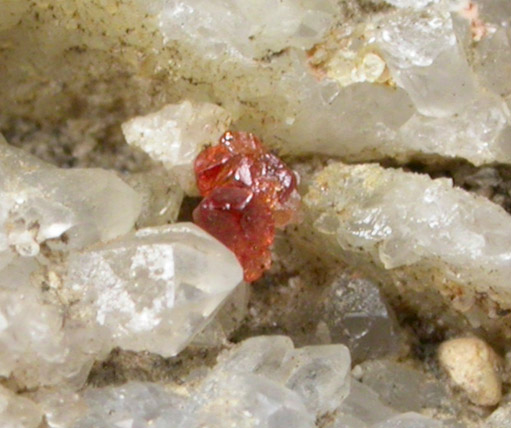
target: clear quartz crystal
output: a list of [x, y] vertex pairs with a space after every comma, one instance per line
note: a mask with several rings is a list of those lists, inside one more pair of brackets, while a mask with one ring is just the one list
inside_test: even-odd
[[476, 165], [497, 161], [510, 162], [511, 156], [502, 149], [499, 138], [502, 133], [510, 124], [510, 113], [505, 101], [496, 95], [481, 93], [479, 97], [470, 102], [460, 113], [449, 117], [436, 118], [424, 116], [417, 113], [410, 118], [401, 128], [399, 132], [399, 137], [403, 146], [420, 153], [432, 154], [441, 152], [445, 157], [464, 157]]
[[141, 209], [140, 196], [119, 178], [115, 173], [99, 169], [60, 169], [44, 162], [17, 148], [9, 146], [0, 137], [0, 251], [4, 251], [11, 245], [23, 256], [34, 256], [38, 254], [40, 244], [46, 240], [60, 238], [65, 232], [69, 248], [80, 248], [97, 241], [107, 241], [128, 232], [133, 226]]
[[193, 162], [203, 147], [208, 144], [216, 143], [221, 135], [227, 130], [232, 118], [228, 111], [214, 104], [208, 103], [192, 103], [186, 100], [178, 104], [169, 104], [158, 111], [144, 116], [135, 117], [122, 124], [122, 129], [127, 143], [143, 150], [153, 159], [162, 163], [168, 169], [175, 173], [181, 185], [187, 193], [195, 193], [195, 179], [193, 173]]
[[173, 356], [186, 346], [196, 333], [206, 325], [217, 308], [242, 279], [241, 267], [233, 254], [225, 247], [201, 229], [191, 223], [177, 223], [172, 225], [141, 229], [134, 234], [105, 245], [74, 254], [70, 258], [66, 287], [80, 295], [80, 300], [73, 309], [79, 313], [90, 313], [95, 323], [106, 329], [111, 337], [111, 347], [119, 346], [125, 349], [141, 351], [145, 350], [165, 356]]
[[392, 310], [386, 303], [376, 284], [366, 279], [353, 277], [347, 274], [338, 276], [324, 292], [320, 302], [321, 323], [328, 329], [328, 335], [332, 343], [344, 343], [350, 350], [352, 359], [357, 362], [379, 357], [389, 354], [395, 354], [400, 346], [400, 337], [396, 318]]
[[427, 116], [444, 117], [460, 112], [466, 104], [472, 100], [475, 94], [475, 86], [471, 70], [457, 41], [451, 17], [447, 10], [432, 8], [421, 11], [402, 9], [392, 14], [386, 15], [377, 22], [376, 41], [382, 50], [393, 77], [397, 84], [407, 92], [419, 112]]
[[64, 310], [61, 306], [45, 301], [45, 295], [31, 280], [31, 274], [37, 272], [38, 266], [35, 260], [17, 257], [13, 259], [9, 265], [0, 271], [0, 375], [13, 378], [21, 385], [31, 388], [41, 385], [50, 385], [65, 383], [79, 387], [84, 383], [95, 356], [101, 355], [101, 336], [93, 326], [77, 325], [70, 321], [64, 323]]

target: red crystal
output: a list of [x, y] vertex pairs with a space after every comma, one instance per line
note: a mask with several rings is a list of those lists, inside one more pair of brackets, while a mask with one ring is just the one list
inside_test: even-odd
[[270, 267], [271, 261], [270, 247], [274, 240], [275, 226], [282, 227], [293, 220], [299, 204], [299, 196], [296, 190], [297, 182], [295, 174], [279, 158], [265, 150], [260, 140], [251, 133], [239, 132], [227, 132], [221, 137], [218, 145], [206, 148], [197, 157], [194, 165], [198, 187], [204, 198], [193, 214], [194, 222], [213, 235], [234, 252], [244, 269], [244, 278], [248, 283], [257, 279]]

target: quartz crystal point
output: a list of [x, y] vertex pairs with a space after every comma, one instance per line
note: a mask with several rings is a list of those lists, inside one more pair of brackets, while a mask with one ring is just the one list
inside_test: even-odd
[[135, 117], [122, 124], [122, 130], [128, 144], [140, 148], [150, 156], [153, 160], [162, 162], [165, 167], [175, 173], [178, 180], [185, 191], [190, 194], [196, 194], [195, 179], [193, 173], [193, 163], [201, 148], [208, 144], [214, 143], [227, 129], [231, 121], [231, 115], [223, 108], [211, 103], [192, 103], [188, 101], [184, 101], [178, 104], [168, 104], [159, 111], [143, 116]]
[[131, 382], [122, 386], [86, 390], [82, 397], [90, 410], [72, 427], [77, 428], [90, 428], [120, 426], [123, 421], [133, 421], [142, 428], [150, 427], [197, 428], [203, 427], [214, 428], [236, 427], [245, 428], [315, 428], [315, 419], [327, 412], [335, 410], [349, 393], [350, 352], [342, 345], [313, 346], [304, 348], [294, 349], [292, 341], [285, 336], [260, 336], [246, 340], [233, 348], [220, 354], [218, 363], [201, 379], [182, 385], [178, 390], [151, 384]]
[[125, 349], [139, 351], [145, 350], [165, 356], [175, 355], [185, 347], [197, 332], [205, 326], [217, 308], [242, 279], [241, 267], [232, 253], [214, 238], [191, 223], [177, 223], [173, 225], [142, 229], [119, 240], [74, 254], [70, 258], [66, 287], [80, 295], [80, 300], [74, 309], [79, 312], [90, 312], [95, 322], [106, 329], [111, 339], [111, 347], [119, 346]]
[[[470, 296], [474, 291], [490, 293], [493, 299], [500, 301], [510, 295], [509, 280], [511, 273], [511, 218], [502, 208], [482, 197], [472, 195], [461, 189], [453, 187], [449, 179], [432, 179], [427, 176], [393, 169], [385, 169], [377, 165], [365, 165], [351, 166], [335, 163], [325, 168], [316, 176], [304, 201], [315, 219], [314, 228], [332, 239], [339, 247], [339, 254], [358, 256], [397, 275], [410, 279], [409, 286], [430, 286], [450, 294], [450, 287], [454, 287]], [[408, 273], [406, 266], [412, 267]]]
[[246, 340], [231, 350], [221, 355], [215, 372], [222, 372], [226, 374], [238, 373], [243, 374], [249, 373], [265, 377], [283, 385], [298, 394], [311, 412], [318, 415], [335, 410], [348, 395], [349, 387], [349, 373], [351, 361], [349, 351], [344, 345], [324, 345], [310, 346], [294, 349], [292, 341], [284, 336], [260, 336]]
[[503, 146], [499, 137], [510, 124], [510, 112], [505, 102], [502, 98], [488, 94], [481, 93], [479, 97], [470, 102], [459, 114], [449, 117], [436, 118], [415, 114], [400, 128], [396, 148], [401, 145], [409, 150], [427, 154], [439, 153], [447, 157], [462, 157], [477, 165], [496, 161], [505, 162], [511, 162], [511, 152]]
[[47, 240], [62, 237], [64, 233], [68, 248], [80, 248], [98, 241], [107, 241], [126, 233], [133, 227], [141, 209], [141, 202], [138, 194], [112, 172], [99, 169], [59, 169], [40, 160], [19, 149], [10, 146], [0, 140], [0, 252], [12, 247], [22, 256], [33, 256], [38, 254], [40, 244]]
[[397, 321], [392, 310], [386, 303], [377, 285], [373, 281], [344, 274], [337, 277], [325, 290], [320, 300], [319, 306], [320, 320], [318, 327], [326, 328], [329, 339], [332, 343], [344, 343], [350, 350], [352, 359], [357, 362], [397, 353], [401, 343]]
[[457, 41], [451, 16], [448, 11], [433, 7], [423, 10], [404, 9], [386, 15], [378, 21], [377, 42], [384, 54], [389, 68], [396, 83], [408, 93], [418, 111], [426, 116], [443, 117], [452, 115], [461, 111], [475, 96], [475, 86], [471, 70]]

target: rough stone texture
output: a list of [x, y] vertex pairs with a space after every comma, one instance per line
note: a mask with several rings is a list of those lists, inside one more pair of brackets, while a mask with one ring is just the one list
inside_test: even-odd
[[470, 400], [477, 405], [488, 406], [493, 406], [499, 403], [502, 395], [502, 384], [499, 372], [500, 372], [502, 363], [493, 349], [486, 343], [482, 340], [475, 338], [457, 338], [445, 342], [439, 347], [438, 354], [439, 362], [447, 372], [454, 383], [466, 392]]

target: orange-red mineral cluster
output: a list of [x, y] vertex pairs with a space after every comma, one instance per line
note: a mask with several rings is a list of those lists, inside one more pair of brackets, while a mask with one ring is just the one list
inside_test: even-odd
[[299, 206], [300, 198], [296, 189], [297, 181], [295, 173], [284, 164], [279, 158], [265, 150], [260, 140], [251, 133], [239, 132], [227, 132], [221, 137], [218, 145], [206, 148], [197, 157], [194, 165], [198, 188], [204, 198], [193, 212], [194, 222], [214, 236], [234, 252], [243, 267], [245, 281], [252, 282], [258, 279], [271, 266], [271, 256], [270, 247], [274, 241], [275, 227], [283, 227], [294, 220]]

